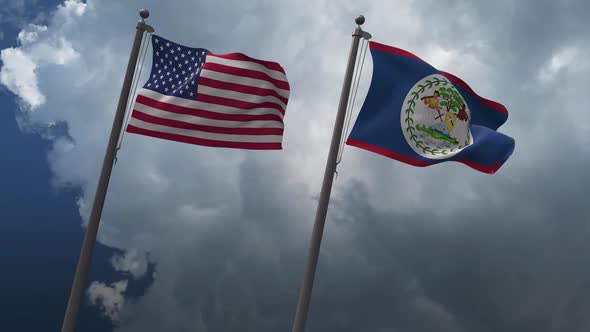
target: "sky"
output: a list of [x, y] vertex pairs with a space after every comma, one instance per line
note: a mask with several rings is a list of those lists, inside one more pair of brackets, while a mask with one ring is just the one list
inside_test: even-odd
[[[4, 313], [0, 319], [1, 330], [26, 331], [59, 330], [63, 317], [69, 289], [82, 240], [83, 230], [80, 226], [80, 216], [75, 201], [81, 191], [74, 186], [57, 189], [49, 181], [52, 175], [47, 160], [47, 154], [52, 144], [47, 135], [51, 133], [65, 132], [65, 123], [59, 123], [41, 130], [20, 130], [15, 117], [19, 113], [18, 101], [4, 86], [0, 90], [0, 104], [2, 108], [0, 123], [1, 142], [10, 142], [2, 145], [6, 157], [2, 163], [0, 175], [2, 186], [0, 209], [0, 261], [3, 271], [0, 275], [0, 310]], [[2, 34], [0, 44], [2, 49], [17, 45], [16, 38], [22, 27], [32, 21], [43, 22], [60, 2], [11, 2], [2, 5], [0, 12], [0, 23]], [[96, 248], [91, 277], [106, 282], [113, 282], [127, 274], [115, 270], [109, 260], [113, 257], [121, 257], [122, 251], [99, 244]], [[108, 331], [113, 329], [113, 322], [102, 313], [101, 307], [87, 302], [81, 308], [78, 328], [85, 331]], [[150, 276], [132, 281], [127, 285], [127, 296], [137, 296], [143, 293], [151, 281]]]
[[[0, 165], [3, 183], [0, 234], [3, 293], [0, 325], [27, 324], [27, 332], [60, 326], [138, 18], [137, 11], [147, 7], [151, 13], [148, 22], [163, 37], [188, 46], [206, 48], [216, 53], [239, 52], [282, 64], [291, 86], [282, 151], [249, 151], [209, 148], [126, 134], [111, 179], [79, 327], [83, 331], [282, 331], [291, 329], [354, 23], [358, 13], [367, 17], [363, 27], [378, 42], [408, 50], [440, 69], [458, 75], [483, 97], [504, 103], [511, 115], [499, 131], [516, 139], [515, 153], [495, 175], [482, 174], [455, 162], [418, 169], [354, 147], [346, 147], [333, 189], [306, 331], [527, 332], [581, 331], [590, 330], [590, 272], [586, 254], [590, 248], [590, 210], [587, 200], [590, 128], [584, 96], [590, 88], [589, 2], [583, 1], [445, 1], [344, 1], [340, 0], [262, 1], [7, 1], [0, 2], [0, 78], [1, 132], [9, 158]], [[368, 88], [372, 70], [371, 57], [367, 56], [352, 117], [354, 121]], [[149, 51], [139, 84], [146, 81], [150, 60]], [[22, 314], [26, 311], [40, 318], [36, 321]]]

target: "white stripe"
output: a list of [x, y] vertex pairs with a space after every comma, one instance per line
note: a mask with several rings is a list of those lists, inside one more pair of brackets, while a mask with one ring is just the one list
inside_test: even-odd
[[222, 105], [208, 103], [171, 96], [165, 95], [152, 90], [141, 88], [137, 94], [162, 102], [192, 109], [197, 109], [219, 113], [236, 115], [234, 114], [255, 115], [274, 114], [283, 119], [283, 115], [279, 110], [272, 108], [241, 109], [233, 107]]
[[174, 113], [161, 110], [139, 103], [135, 103], [134, 110], [153, 116], [164, 119], [180, 121], [187, 123], [216, 127], [231, 128], [284, 128], [283, 123], [276, 121], [231, 121], [209, 119], [191, 115]]
[[244, 60], [235, 60], [218, 57], [214, 55], [208, 54], [206, 58], [206, 63], [215, 63], [232, 67], [257, 71], [266, 74], [271, 77], [277, 80], [288, 82], [286, 75], [281, 72], [268, 68], [258, 63]]
[[274, 135], [235, 135], [212, 133], [193, 130], [175, 128], [146, 122], [130, 117], [129, 124], [136, 127], [148, 130], [164, 133], [173, 134], [210, 140], [234, 142], [269, 143], [282, 142], [282, 136]]
[[270, 89], [275, 91], [281, 96], [288, 99], [290, 94], [289, 90], [281, 89], [277, 87], [272, 83], [268, 81], [245, 77], [227, 74], [204, 69], [201, 73], [201, 77], [204, 77], [221, 81], [257, 87], [262, 88]]
[[241, 101], [253, 103], [259, 103], [270, 102], [276, 104], [285, 110], [286, 106], [284, 102], [273, 96], [262, 96], [221, 89], [211, 87], [203, 85], [199, 85], [198, 90], [198, 95], [203, 94], [213, 96], [231, 99]]

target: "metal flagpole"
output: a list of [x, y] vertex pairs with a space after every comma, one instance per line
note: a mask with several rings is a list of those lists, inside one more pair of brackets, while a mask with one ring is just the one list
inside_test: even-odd
[[100, 220], [107, 190], [112, 169], [116, 154], [116, 147], [123, 125], [126, 107], [134, 75], [142, 39], [144, 32], [154, 32], [154, 28], [145, 23], [144, 19], [149, 18], [149, 11], [143, 8], [139, 13], [141, 18], [136, 27], [136, 32], [117, 108], [98, 183], [94, 200], [79, 259], [62, 327], [62, 332], [74, 332], [77, 317], [85, 286], [89, 273], [91, 262], [91, 258], [97, 235]]
[[307, 264], [302, 287], [300, 293], [294, 322], [292, 332], [303, 332], [307, 316], [312, 290], [315, 273], [318, 261], [324, 226], [327, 213], [334, 175], [337, 165], [337, 160], [349, 96], [359, 43], [361, 37], [370, 38], [370, 35], [362, 30], [360, 26], [364, 23], [365, 19], [361, 14], [355, 20], [357, 26], [354, 31], [352, 36], [353, 38], [346, 70], [330, 147], [318, 204], [310, 245]]

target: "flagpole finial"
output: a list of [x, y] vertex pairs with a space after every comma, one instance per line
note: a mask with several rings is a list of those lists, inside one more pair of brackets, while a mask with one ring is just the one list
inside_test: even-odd
[[140, 17], [143, 19], [147, 19], [149, 16], [149, 10], [145, 9], [141, 9], [139, 12]]
[[152, 33], [156, 30], [153, 27], [145, 23], [145, 18], [146, 20], [149, 16], [149, 10], [148, 10], [144, 8], [139, 11], [139, 16], [140, 14], [141, 19], [137, 24], [137, 29], [144, 30], [142, 31], [147, 31], [148, 33]]
[[363, 15], [359, 15], [355, 20], [355, 23], [360, 26], [360, 25], [364, 24], [365, 20], [365, 17]]

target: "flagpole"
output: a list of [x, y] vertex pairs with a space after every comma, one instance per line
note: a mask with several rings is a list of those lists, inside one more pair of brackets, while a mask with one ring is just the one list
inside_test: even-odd
[[343, 128], [353, 75], [358, 49], [360, 39], [368, 35], [360, 27], [365, 21], [364, 16], [360, 15], [354, 20], [357, 25], [352, 35], [353, 38], [337, 113], [322, 185], [313, 229], [310, 244], [307, 264], [302, 287], [300, 293], [294, 322], [292, 332], [303, 332], [307, 317], [315, 273], [317, 265], [330, 196], [335, 172], [337, 165], [337, 158], [341, 141]]
[[150, 25], [146, 24], [144, 20], [149, 17], [149, 11], [143, 8], [139, 13], [141, 20], [137, 23], [135, 35], [122, 88], [107, 147], [90, 216], [85, 235], [76, 271], [70, 294], [61, 332], [73, 332], [75, 328], [78, 313], [89, 272], [92, 254], [96, 240], [99, 225], [113, 165], [116, 155], [116, 148], [121, 132], [124, 120], [127, 103], [129, 96], [144, 32], [152, 32], [155, 30]]

